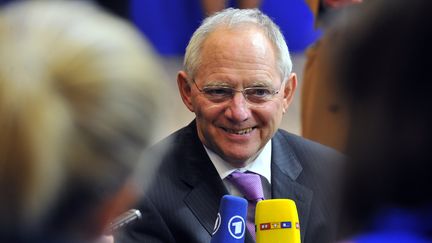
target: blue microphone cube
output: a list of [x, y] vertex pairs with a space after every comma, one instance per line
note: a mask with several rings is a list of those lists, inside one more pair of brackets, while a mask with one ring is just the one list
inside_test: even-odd
[[243, 243], [247, 228], [246, 229], [246, 224], [248, 203], [245, 199], [240, 197], [229, 195], [224, 195], [221, 200], [219, 210], [215, 224], [213, 235], [210, 243]]

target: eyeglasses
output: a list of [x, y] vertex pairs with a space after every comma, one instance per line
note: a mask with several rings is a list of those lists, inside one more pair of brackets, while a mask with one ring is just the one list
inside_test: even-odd
[[195, 80], [192, 80], [198, 90], [202, 93], [211, 101], [216, 103], [220, 103], [231, 99], [234, 97], [235, 93], [239, 92], [243, 94], [244, 98], [249, 102], [253, 104], [260, 104], [268, 101], [272, 99], [275, 95], [279, 93], [283, 83], [282, 83], [280, 88], [277, 90], [267, 87], [249, 87], [242, 90], [237, 90], [229, 87], [223, 86], [206, 86], [201, 89], [196, 84]]

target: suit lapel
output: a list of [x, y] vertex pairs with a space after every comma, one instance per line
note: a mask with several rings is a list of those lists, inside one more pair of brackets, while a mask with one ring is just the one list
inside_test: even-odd
[[306, 231], [306, 227], [308, 223], [309, 215], [313, 194], [311, 190], [302, 185], [297, 182], [297, 179], [300, 175], [302, 171], [302, 167], [292, 147], [281, 133], [278, 131], [272, 140], [272, 163], [271, 167], [272, 179], [271, 186], [272, 184], [272, 198], [285, 198], [294, 200], [296, 204], [300, 220], [302, 241], [304, 241], [304, 236]]
[[[189, 185], [191, 189], [189, 194], [184, 199], [185, 203], [209, 234], [213, 233], [215, 222], [219, 208], [220, 201], [223, 195], [229, 194], [216, 169], [207, 154], [197, 134], [195, 122], [193, 122], [186, 128], [189, 130], [186, 136], [182, 141], [187, 141], [189, 144], [184, 152], [185, 157], [187, 161], [181, 174], [181, 177], [184, 182]], [[254, 241], [248, 232], [246, 232], [245, 239], [245, 243], [253, 243]]]
[[181, 173], [181, 178], [186, 184], [190, 186], [190, 193], [184, 198], [184, 202], [207, 231], [210, 235], [213, 231], [215, 221], [218, 211], [220, 201], [223, 195], [229, 194], [226, 189], [221, 179], [205, 150], [197, 135], [195, 121], [188, 126], [189, 131], [183, 141], [188, 143], [184, 152], [185, 164], [184, 169]]
[[[203, 180], [194, 185], [189, 194], [185, 197], [184, 201], [185, 203], [197, 218], [199, 221], [210, 234], [213, 232], [215, 220], [217, 215], [220, 201], [223, 195], [228, 194], [220, 178], [215, 178], [211, 179], [213, 176], [201, 174], [203, 175]], [[219, 179], [220, 183], [215, 180]]]

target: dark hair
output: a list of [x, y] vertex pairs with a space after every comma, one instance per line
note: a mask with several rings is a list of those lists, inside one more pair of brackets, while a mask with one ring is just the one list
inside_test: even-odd
[[430, 155], [432, 148], [432, 83], [429, 79], [429, 60], [432, 56], [432, 28], [428, 27], [432, 2], [421, 0], [374, 0], [352, 9], [354, 17], [348, 22], [338, 26], [333, 30], [335, 51], [332, 56], [333, 68], [339, 86], [347, 101], [350, 114], [350, 127], [347, 144], [347, 152], [350, 159], [347, 165], [342, 200], [343, 208], [341, 225], [352, 228], [343, 230], [343, 235], [363, 227], [373, 214], [382, 208], [393, 206], [407, 208], [419, 207], [432, 202], [432, 188], [429, 184], [432, 166]]

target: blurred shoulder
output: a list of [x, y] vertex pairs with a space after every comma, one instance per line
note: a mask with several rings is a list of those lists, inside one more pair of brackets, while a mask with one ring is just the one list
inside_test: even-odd
[[302, 162], [315, 161], [334, 161], [334, 163], [342, 162], [346, 158], [343, 154], [336, 150], [332, 148], [313, 141], [291, 133], [281, 129], [279, 129], [274, 137], [275, 143], [273, 144], [285, 146], [287, 150], [288, 149], [295, 153], [296, 157]]
[[152, 149], [162, 149], [162, 148], [170, 150], [176, 149], [179, 147], [189, 146], [196, 145], [198, 141], [195, 139], [198, 139], [195, 123], [191, 121], [191, 123], [184, 127], [177, 130], [171, 134], [154, 144], [151, 148]]

